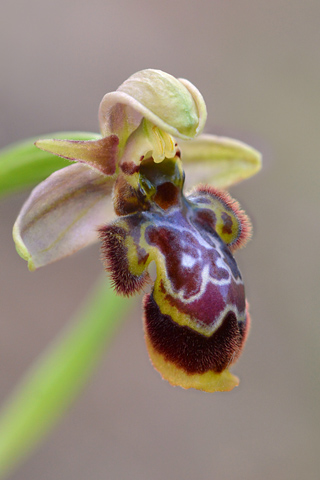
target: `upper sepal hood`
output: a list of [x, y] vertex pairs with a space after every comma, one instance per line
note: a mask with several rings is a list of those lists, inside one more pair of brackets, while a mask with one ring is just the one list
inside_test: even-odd
[[139, 125], [143, 117], [162, 130], [176, 137], [187, 140], [193, 138], [202, 132], [207, 118], [206, 106], [201, 93], [189, 81], [182, 79], [177, 79], [171, 75], [159, 70], [147, 69], [138, 72], [129, 77], [116, 91], [106, 94], [101, 101], [99, 112], [100, 127], [103, 137], [112, 133], [118, 134], [127, 128], [130, 134]]

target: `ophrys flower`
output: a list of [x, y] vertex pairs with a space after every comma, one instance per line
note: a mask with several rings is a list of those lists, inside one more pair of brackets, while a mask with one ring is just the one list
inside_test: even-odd
[[[104, 96], [99, 109], [101, 136], [89, 141], [55, 140], [39, 140], [36, 144], [39, 148], [77, 162], [55, 173], [35, 188], [22, 209], [14, 228], [14, 236], [19, 253], [27, 260], [31, 270], [75, 252], [100, 237], [105, 267], [112, 277], [116, 291], [121, 294], [130, 295], [142, 289], [149, 280], [147, 269], [151, 261], [156, 262], [157, 276], [151, 294], [147, 294], [144, 301], [145, 315], [144, 326], [148, 350], [153, 364], [170, 383], [208, 391], [229, 390], [239, 383], [227, 368], [239, 357], [248, 331], [249, 321], [242, 278], [232, 254], [235, 249], [245, 244], [250, 234], [250, 222], [237, 203], [216, 187], [225, 188], [258, 172], [261, 162], [259, 152], [240, 142], [208, 135], [201, 135], [206, 119], [206, 108], [202, 96], [192, 84], [157, 70], [144, 70], [133, 75], [115, 91]], [[185, 179], [191, 185], [205, 180], [210, 186], [201, 185], [184, 194]]]

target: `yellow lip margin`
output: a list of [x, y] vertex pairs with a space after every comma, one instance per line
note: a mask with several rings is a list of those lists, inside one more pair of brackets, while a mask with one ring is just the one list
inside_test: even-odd
[[146, 333], [145, 337], [147, 349], [152, 363], [154, 367], [161, 375], [167, 381], [174, 386], [180, 386], [185, 389], [192, 388], [208, 392], [225, 391], [229, 391], [239, 385], [239, 378], [233, 375], [227, 370], [217, 373], [212, 371], [208, 371], [202, 374], [190, 374], [165, 359], [164, 356], [159, 353], [155, 350]]

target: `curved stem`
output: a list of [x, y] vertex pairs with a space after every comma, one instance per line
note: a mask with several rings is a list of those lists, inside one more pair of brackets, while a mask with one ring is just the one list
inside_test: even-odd
[[84, 306], [74, 320], [58, 338], [48, 348], [32, 367], [4, 407], [0, 416], [0, 477], [2, 478], [23, 458], [29, 453], [49, 430], [64, 412], [87, 380], [110, 339], [114, 333], [130, 304], [129, 300], [115, 295], [104, 279], [97, 286], [88, 304]]

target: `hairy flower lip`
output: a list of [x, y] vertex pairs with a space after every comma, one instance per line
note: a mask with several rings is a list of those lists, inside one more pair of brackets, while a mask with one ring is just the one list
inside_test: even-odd
[[[229, 367], [239, 355], [242, 350], [248, 327], [244, 285], [241, 275], [230, 250], [238, 248], [248, 240], [248, 219], [240, 210], [238, 204], [226, 194], [211, 188], [199, 187], [184, 197], [181, 184], [177, 180], [176, 188], [183, 199], [180, 203], [173, 198], [168, 209], [154, 208], [144, 212], [137, 203], [133, 205], [131, 189], [120, 192], [129, 199], [127, 209], [123, 209], [119, 218], [100, 229], [103, 256], [105, 267], [111, 277], [115, 290], [121, 295], [131, 295], [141, 290], [149, 279], [148, 270], [151, 261], [155, 261], [157, 274], [151, 295], [146, 295], [144, 303], [145, 314], [144, 327], [149, 354], [155, 367], [167, 381], [175, 385], [209, 391], [230, 390], [238, 384], [238, 379], [228, 372]], [[151, 171], [151, 161], [143, 175], [157, 188], [165, 185], [169, 175], [172, 179], [172, 171], [163, 164], [158, 175]]]

